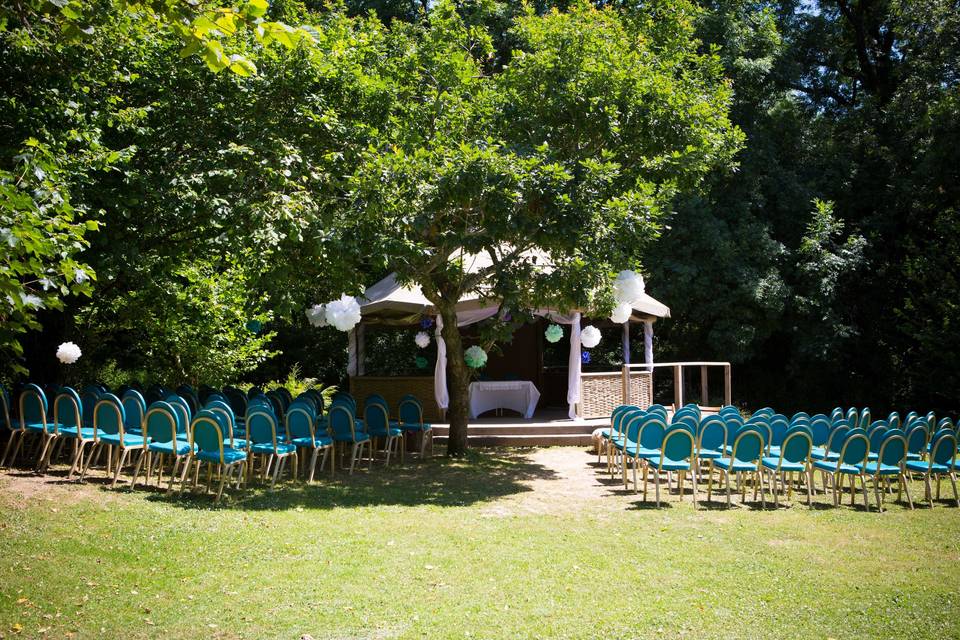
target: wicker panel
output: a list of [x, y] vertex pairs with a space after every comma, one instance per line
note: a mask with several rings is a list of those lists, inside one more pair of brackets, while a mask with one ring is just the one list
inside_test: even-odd
[[394, 418], [401, 398], [407, 394], [412, 394], [418, 398], [423, 406], [425, 420], [433, 422], [441, 421], [441, 413], [439, 408], [436, 404], [433, 384], [434, 380], [432, 376], [403, 377], [371, 376], [352, 376], [350, 380], [350, 392], [361, 406], [365, 397], [371, 394], [378, 393], [385, 397], [389, 405], [391, 413]]
[[[615, 407], [624, 403], [623, 398], [623, 384], [621, 372], [582, 373], [581, 384], [581, 401], [577, 407], [578, 416], [589, 419], [609, 416]], [[652, 402], [652, 388], [651, 373], [643, 371], [631, 371], [628, 404], [633, 404], [642, 408], [649, 406]]]

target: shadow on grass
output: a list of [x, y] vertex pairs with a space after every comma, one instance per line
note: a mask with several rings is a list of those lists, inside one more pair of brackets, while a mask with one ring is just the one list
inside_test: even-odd
[[[532, 480], [556, 478], [552, 470], [531, 461], [522, 452], [493, 450], [471, 450], [465, 458], [452, 459], [439, 456], [422, 461], [416, 460], [384, 467], [382, 461], [375, 461], [372, 470], [367, 470], [365, 464], [351, 475], [339, 468], [332, 478], [328, 469], [316, 472], [313, 485], [301, 480], [281, 482], [272, 490], [256, 478], [244, 489], [225, 488], [223, 500], [215, 506], [224, 509], [278, 511], [298, 508], [321, 509], [380, 505], [457, 507], [533, 490], [525, 483]], [[214, 504], [212, 494], [190, 493], [189, 488], [181, 495], [167, 495], [152, 485], [147, 499], [189, 509], [193, 508], [210, 509]], [[198, 492], [205, 488], [206, 470], [201, 472]]]

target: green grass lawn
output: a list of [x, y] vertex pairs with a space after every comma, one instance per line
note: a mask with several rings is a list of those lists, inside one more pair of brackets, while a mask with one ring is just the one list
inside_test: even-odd
[[17, 471], [0, 474], [0, 633], [3, 637], [150, 638], [377, 638], [701, 637], [734, 638], [960, 638], [960, 511], [944, 502], [912, 512], [890, 501], [887, 514], [828, 506], [824, 495], [813, 510], [797, 500], [778, 511], [716, 505], [695, 511], [688, 497], [669, 496], [667, 507], [657, 511], [601, 479], [588, 454], [578, 448], [531, 451], [479, 451], [465, 461], [435, 460], [324, 480], [312, 486], [288, 483], [273, 493], [258, 489], [234, 495], [216, 507], [208, 497], [167, 498], [152, 490], [109, 490], [97, 479], [82, 486], [64, 483], [59, 469], [45, 479]]

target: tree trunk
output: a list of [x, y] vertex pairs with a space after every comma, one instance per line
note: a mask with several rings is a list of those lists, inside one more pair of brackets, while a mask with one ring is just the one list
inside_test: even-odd
[[469, 415], [468, 400], [470, 373], [464, 359], [464, 349], [457, 321], [455, 307], [439, 309], [443, 322], [442, 335], [446, 344], [449, 371], [450, 375], [448, 379], [449, 405], [447, 413], [449, 428], [447, 451], [448, 456], [463, 456], [467, 449], [467, 434]]

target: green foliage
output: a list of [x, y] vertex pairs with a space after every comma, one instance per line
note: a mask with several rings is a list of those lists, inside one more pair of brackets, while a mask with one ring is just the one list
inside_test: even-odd
[[24, 148], [14, 159], [12, 171], [0, 169], [0, 353], [14, 371], [27, 372], [17, 359], [23, 354], [19, 336], [29, 330], [40, 329], [37, 314], [40, 309], [63, 309], [64, 296], [72, 294], [90, 295], [95, 274], [91, 268], [77, 260], [78, 253], [89, 244], [84, 234], [97, 228], [96, 221], [81, 221], [70, 201], [69, 191], [55, 152], [35, 139], [28, 139]]
[[[336, 385], [321, 386], [316, 378], [308, 377], [302, 377], [302, 371], [299, 364], [295, 363], [291, 368], [285, 379], [281, 380], [273, 380], [266, 383], [261, 387], [266, 391], [281, 388], [285, 389], [295, 398], [309, 389], [315, 388], [319, 389], [324, 400], [324, 406], [329, 406], [338, 388]], [[253, 385], [245, 385], [242, 387], [245, 391]]]

